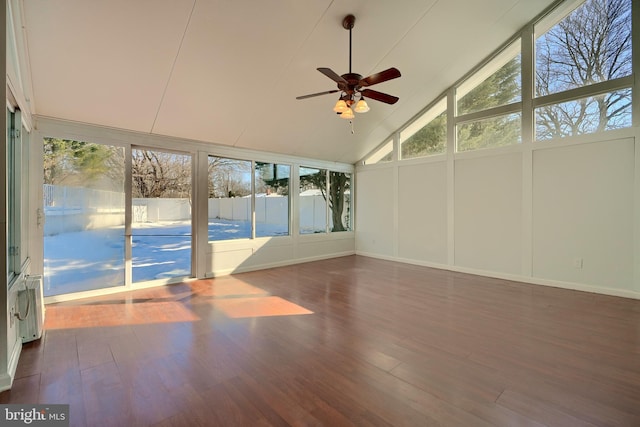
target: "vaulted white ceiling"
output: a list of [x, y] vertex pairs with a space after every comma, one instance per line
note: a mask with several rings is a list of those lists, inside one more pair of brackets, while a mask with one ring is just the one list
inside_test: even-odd
[[[550, 4], [554, 0], [281, 0], [259, 1], [223, 0], [22, 0], [32, 92], [29, 97], [33, 114], [154, 134], [180, 137], [225, 145], [347, 163], [358, 161]], [[353, 135], [348, 122], [332, 112], [338, 93], [297, 101], [295, 96], [335, 89], [337, 85], [315, 69], [326, 66], [341, 74], [348, 72], [348, 32], [340, 24], [347, 13], [356, 15], [353, 37], [353, 71], [365, 76], [395, 66], [403, 77], [377, 85], [372, 88], [401, 98], [394, 106], [369, 100], [371, 111], [355, 118]]]

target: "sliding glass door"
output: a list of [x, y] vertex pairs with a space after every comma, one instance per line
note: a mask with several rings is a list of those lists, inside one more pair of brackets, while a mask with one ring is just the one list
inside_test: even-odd
[[[192, 159], [190, 155], [152, 149], [134, 148], [130, 152], [123, 147], [82, 141], [53, 138], [44, 138], [44, 171], [43, 201], [44, 207], [44, 296], [53, 296], [120, 286], [145, 281], [186, 277], [191, 275], [192, 243]], [[131, 162], [131, 217], [130, 235], [127, 227], [126, 162]]]
[[49, 296], [125, 285], [124, 262], [125, 247], [124, 230], [125, 219], [124, 164], [124, 148], [87, 142], [44, 137], [44, 184], [43, 189], [44, 217], [44, 295]]
[[169, 152], [152, 149], [134, 148], [132, 152], [132, 282], [136, 282], [177, 277], [191, 276], [192, 232], [192, 159], [190, 155]]

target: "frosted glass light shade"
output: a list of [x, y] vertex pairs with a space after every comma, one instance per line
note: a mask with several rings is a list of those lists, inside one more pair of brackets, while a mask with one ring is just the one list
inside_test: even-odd
[[349, 109], [349, 108], [344, 100], [340, 99], [341, 100], [338, 100], [333, 109], [334, 112], [338, 113], [342, 113]]
[[369, 111], [370, 109], [365, 100], [363, 99], [365, 98], [361, 98], [357, 103], [355, 107], [354, 111], [358, 113], [365, 113]]
[[350, 119], [354, 118], [354, 116], [353, 111], [349, 108], [348, 107], [345, 111], [340, 114], [340, 117], [344, 119]]

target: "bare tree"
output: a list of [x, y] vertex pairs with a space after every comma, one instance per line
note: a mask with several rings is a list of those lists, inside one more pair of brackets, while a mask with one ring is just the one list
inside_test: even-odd
[[191, 192], [191, 156], [148, 150], [132, 150], [132, 189], [133, 197], [148, 198], [190, 198]]
[[[631, 56], [631, 0], [589, 0], [536, 40], [536, 96], [542, 96], [630, 75], [632, 71]], [[631, 89], [624, 89], [574, 101], [543, 107], [537, 110], [537, 134], [540, 139], [591, 132], [620, 127], [630, 118]]]
[[[208, 170], [209, 184], [209, 198], [228, 197], [243, 197], [251, 194], [251, 182], [250, 178], [251, 168], [251, 161], [239, 160], [213, 156], [209, 156]], [[246, 178], [249, 173], [249, 179]]]

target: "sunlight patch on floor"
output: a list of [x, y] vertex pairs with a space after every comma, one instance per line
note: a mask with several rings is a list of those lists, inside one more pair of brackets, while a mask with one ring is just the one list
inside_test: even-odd
[[102, 327], [149, 324], [199, 321], [201, 319], [181, 302], [177, 301], [147, 301], [136, 303], [132, 303], [124, 301], [115, 301], [111, 304], [103, 302], [96, 305], [92, 304], [82, 305], [46, 305], [45, 329], [56, 329]]
[[258, 317], [281, 316], [300, 315], [313, 314], [313, 312], [282, 298], [274, 296], [266, 296], [264, 297], [246, 297], [236, 298], [216, 299], [213, 303], [214, 307], [222, 312], [227, 316], [231, 318], [249, 318]]

